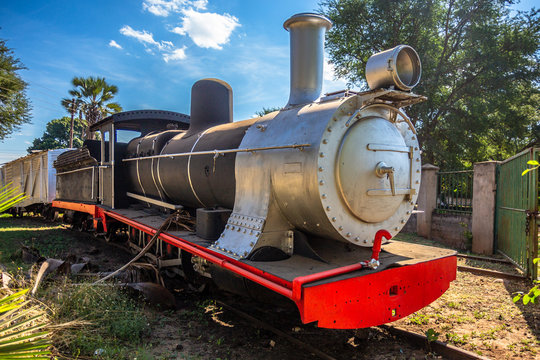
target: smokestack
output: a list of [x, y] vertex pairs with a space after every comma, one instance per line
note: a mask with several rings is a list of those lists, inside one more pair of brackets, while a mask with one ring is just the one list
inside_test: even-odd
[[325, 32], [331, 28], [332, 22], [326, 17], [321, 15], [310, 13], [299, 13], [288, 19], [284, 24], [284, 28], [290, 32], [290, 65], [291, 83], [290, 97], [287, 105], [295, 105], [307, 103], [317, 100], [320, 96], [322, 88], [324, 57], [324, 48]]

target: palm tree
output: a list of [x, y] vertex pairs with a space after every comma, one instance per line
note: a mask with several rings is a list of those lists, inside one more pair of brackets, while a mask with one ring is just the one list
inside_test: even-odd
[[64, 98], [61, 103], [70, 113], [74, 114], [77, 110], [83, 114], [87, 123], [86, 138], [91, 140], [93, 137], [89, 130], [90, 126], [98, 122], [106, 116], [117, 112], [122, 111], [122, 107], [116, 102], [111, 102], [118, 90], [117, 86], [108, 84], [104, 78], [90, 76], [86, 78], [80, 77], [73, 77], [72, 84], [75, 88], [68, 92], [73, 98]]
[[31, 302], [25, 299], [25, 295], [29, 289], [5, 296], [0, 301], [0, 359], [41, 359], [46, 360], [51, 359], [50, 342], [50, 331], [43, 331], [49, 322], [44, 311], [37, 306], [27, 306]]
[[23, 192], [19, 192], [15, 187], [9, 183], [0, 188], [0, 213], [7, 211], [18, 203], [21, 202], [27, 198]]
[[[61, 101], [61, 105], [70, 113], [71, 117], [71, 121], [69, 141], [69, 148], [73, 148], [74, 128], [74, 117], [77, 112], [79, 112], [79, 119], [83, 120], [82, 119], [82, 100], [74, 98], [71, 99], [67, 98], [63, 98]], [[85, 131], [83, 130], [81, 134], [81, 139], [83, 139]]]

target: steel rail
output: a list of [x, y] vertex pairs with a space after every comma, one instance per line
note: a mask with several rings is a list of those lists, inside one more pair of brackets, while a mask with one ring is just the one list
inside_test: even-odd
[[458, 265], [457, 268], [458, 271], [468, 272], [473, 274], [494, 277], [502, 279], [524, 280], [528, 278], [522, 275], [503, 272], [493, 270], [489, 270], [480, 268], [466, 266]]
[[272, 146], [255, 148], [243, 149], [235, 149], [213, 150], [192, 152], [171, 154], [157, 155], [142, 157], [123, 159], [123, 162], [144, 160], [151, 159], [168, 158], [189, 156], [206, 155], [222, 156], [222, 155], [230, 153], [251, 152], [264, 151], [268, 150], [281, 149], [293, 149], [298, 148], [302, 149], [306, 147], [310, 147], [310, 144], [295, 144], [291, 145]]
[[456, 256], [460, 258], [472, 260], [484, 261], [489, 262], [495, 263], [499, 263], [511, 265], [515, 265], [512, 262], [507, 259], [499, 259], [487, 257], [478, 256], [463, 254], [459, 254], [459, 252]]
[[299, 340], [283, 331], [276, 328], [265, 322], [250, 315], [245, 312], [238, 309], [220, 300], [216, 300], [216, 303], [226, 309], [236, 314], [253, 323], [257, 326], [269, 331], [287, 340], [293, 344], [298, 346], [316, 355], [322, 359], [329, 360], [335, 360], [337, 359], [304, 342]]
[[490, 358], [483, 356], [474, 353], [437, 340], [433, 341], [429, 341], [425, 335], [406, 330], [398, 327], [387, 325], [380, 325], [378, 327], [386, 330], [392, 334], [406, 338], [407, 341], [423, 349], [424, 349], [427, 343], [433, 351], [450, 359], [457, 360], [490, 360]]

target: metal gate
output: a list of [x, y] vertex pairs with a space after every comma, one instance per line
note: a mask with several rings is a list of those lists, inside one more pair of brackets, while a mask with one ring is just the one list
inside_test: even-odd
[[536, 279], [538, 275], [538, 265], [533, 264], [533, 259], [539, 256], [538, 251], [538, 174], [539, 170], [530, 171], [522, 177], [522, 172], [530, 166], [526, 164], [530, 160], [538, 160], [540, 148], [530, 148], [500, 163], [497, 170], [496, 231], [496, 246], [498, 251], [509, 258], [531, 278]]

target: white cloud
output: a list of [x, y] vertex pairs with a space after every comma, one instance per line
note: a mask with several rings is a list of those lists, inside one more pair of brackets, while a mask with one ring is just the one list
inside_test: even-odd
[[172, 13], [179, 13], [184, 9], [188, 7], [193, 8], [200, 10], [205, 10], [208, 2], [207, 0], [143, 0], [143, 9], [148, 11], [153, 14], [157, 16], [167, 17]]
[[204, 48], [222, 49], [222, 45], [228, 42], [234, 29], [240, 25], [237, 18], [228, 14], [221, 14], [205, 12], [199, 12], [191, 8], [182, 10], [183, 15], [181, 27], [176, 27], [171, 30], [174, 33], [181, 35], [188, 35], [197, 46]]
[[115, 40], [111, 40], [108, 45], [111, 47], [113, 47], [119, 49], [123, 49], [121, 45], [118, 44]]
[[187, 57], [185, 52], [186, 46], [181, 47], [183, 48], [175, 48], [174, 44], [170, 41], [159, 41], [159, 42], [154, 39], [153, 34], [144, 30], [140, 31], [134, 29], [127, 25], [120, 29], [120, 33], [126, 36], [134, 38], [140, 42], [145, 46], [145, 51], [149, 54], [154, 55], [157, 53], [153, 50], [157, 49], [162, 55], [164, 62], [183, 60]]
[[196, 0], [191, 2], [194, 8], [201, 10], [205, 10], [207, 7], [208, 0]]
[[163, 54], [163, 58], [165, 62], [183, 60], [187, 57], [186, 56], [185, 52], [186, 46], [184, 46], [184, 47], [173, 50], [172, 52]]
[[153, 39], [153, 34], [144, 30], [140, 31], [134, 29], [127, 25], [126, 25], [120, 29], [120, 33], [123, 35], [134, 38], [145, 45], [151, 45], [156, 47], [162, 51], [166, 50], [170, 50], [174, 47], [173, 43], [168, 41], [163, 41], [159, 42]]

